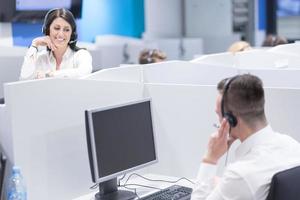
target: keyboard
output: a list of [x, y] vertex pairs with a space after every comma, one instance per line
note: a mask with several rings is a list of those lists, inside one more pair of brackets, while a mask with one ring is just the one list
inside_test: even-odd
[[190, 200], [192, 191], [192, 188], [187, 187], [183, 186], [176, 185], [172, 185], [172, 186], [151, 194], [147, 196], [140, 198], [140, 200]]

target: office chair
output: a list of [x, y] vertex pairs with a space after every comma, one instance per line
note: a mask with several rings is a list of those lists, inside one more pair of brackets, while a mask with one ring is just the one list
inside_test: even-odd
[[298, 166], [287, 170], [276, 173], [273, 177], [271, 183], [269, 193], [266, 200], [299, 200], [300, 196], [300, 166]]

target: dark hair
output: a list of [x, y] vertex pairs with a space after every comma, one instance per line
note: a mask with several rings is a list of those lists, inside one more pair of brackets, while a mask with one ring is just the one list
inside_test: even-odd
[[275, 36], [271, 34], [269, 34], [269, 36], [268, 34], [263, 42], [262, 46], [267, 47], [272, 47], [283, 44], [287, 44], [288, 43], [287, 39], [281, 36]]
[[61, 18], [68, 22], [70, 25], [72, 29], [72, 31], [69, 43], [70, 48], [74, 51], [77, 51], [82, 49], [76, 46], [77, 41], [77, 37], [76, 24], [75, 19], [72, 13], [68, 10], [64, 8], [57, 8], [55, 9], [49, 10], [47, 14], [45, 16], [43, 25], [42, 30], [43, 34], [48, 35], [50, 34], [50, 26], [55, 19], [57, 18]]
[[157, 49], [144, 49], [140, 54], [139, 58], [139, 62], [140, 64], [144, 64], [155, 63], [159, 61], [157, 60], [165, 60], [167, 57], [165, 53]]
[[[264, 109], [264, 102], [265, 104], [263, 84], [261, 80], [256, 76], [249, 74], [242, 74], [244, 75], [239, 75], [234, 78], [227, 89], [226, 96], [221, 97], [226, 99], [224, 106], [224, 110], [227, 112], [232, 112], [236, 116], [238, 116], [251, 126], [255, 124], [255, 122], [260, 121], [266, 121]], [[217, 88], [222, 94], [223, 92], [225, 83], [228, 79], [228, 78], [219, 82]]]

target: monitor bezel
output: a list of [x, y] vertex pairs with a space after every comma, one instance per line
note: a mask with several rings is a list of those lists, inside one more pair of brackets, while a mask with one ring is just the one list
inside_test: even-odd
[[[16, 0], [6, 0], [4, 1], [3, 2], [3, 7], [5, 7], [5, 9], [0, 9], [0, 22], [31, 22], [29, 23], [43, 22], [45, 16], [50, 9], [36, 9], [31, 10], [29, 9], [21, 10], [17, 10], [16, 4]], [[81, 19], [82, 15], [83, 0], [71, 0], [71, 7], [67, 9], [70, 10], [76, 19]]]
[[[140, 100], [136, 100], [120, 104], [112, 105], [99, 108], [95, 108], [86, 110], [89, 129], [89, 139], [91, 151], [92, 160], [93, 161], [89, 163], [94, 165], [91, 168], [93, 175], [94, 179], [93, 182], [95, 183], [99, 183], [104, 182], [117, 177], [133, 171], [144, 168], [145, 167], [154, 164], [158, 162], [157, 146], [156, 139], [156, 134], [154, 121], [153, 112], [153, 108], [151, 98], [145, 98]], [[105, 176], [101, 177], [99, 176], [98, 167], [97, 163], [98, 163], [97, 157], [96, 154], [96, 150], [94, 136], [94, 130], [92, 118], [92, 114], [96, 112], [103, 111], [116, 108], [120, 108], [120, 107], [132, 105], [140, 103], [144, 103], [145, 102], [149, 102], [150, 107], [150, 111], [152, 124], [153, 138], [155, 155], [155, 159], [151, 161], [133, 167]]]

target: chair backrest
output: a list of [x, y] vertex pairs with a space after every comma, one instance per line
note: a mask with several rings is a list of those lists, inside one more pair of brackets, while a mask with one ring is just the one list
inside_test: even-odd
[[273, 177], [271, 183], [270, 190], [268, 195], [267, 200], [299, 200], [300, 196], [300, 166], [276, 173]]

